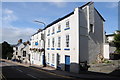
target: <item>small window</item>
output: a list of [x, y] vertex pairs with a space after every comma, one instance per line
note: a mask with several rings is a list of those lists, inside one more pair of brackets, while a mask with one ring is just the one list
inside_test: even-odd
[[52, 54], [52, 62], [54, 65], [54, 54]]
[[16, 47], [16, 50], [18, 50], [18, 47]]
[[48, 34], [50, 34], [50, 30], [48, 30]]
[[69, 27], [69, 21], [66, 22], [66, 27]]
[[19, 52], [16, 52], [16, 56], [18, 53]]
[[94, 32], [93, 28], [94, 30], [93, 25], [94, 24], [90, 24], [90, 32]]
[[50, 60], [50, 54], [48, 52], [48, 63]]
[[54, 40], [55, 41], [53, 37], [52, 39], [52, 47], [54, 47], [54, 42], [55, 44]]
[[48, 39], [48, 47], [50, 47], [50, 39]]
[[58, 27], [58, 31], [61, 31], [61, 25], [59, 23]]
[[52, 29], [53, 33], [55, 32], [55, 28], [53, 26], [53, 31]]
[[69, 47], [69, 35], [66, 35], [66, 47]]
[[58, 37], [58, 46], [59, 48], [61, 44], [60, 40], [61, 42], [61, 37]]
[[60, 56], [61, 55], [57, 54], [57, 65], [61, 64], [60, 63]]
[[26, 51], [23, 51], [23, 57], [26, 57]]

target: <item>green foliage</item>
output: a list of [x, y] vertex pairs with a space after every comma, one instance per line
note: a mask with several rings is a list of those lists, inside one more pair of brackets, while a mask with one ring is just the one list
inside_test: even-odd
[[116, 49], [115, 53], [116, 53], [120, 54], [120, 33], [116, 34], [114, 36], [114, 42]]
[[11, 45], [4, 41], [2, 44], [2, 58], [6, 58], [5, 59], [8, 57], [9, 59], [12, 58], [13, 48]]

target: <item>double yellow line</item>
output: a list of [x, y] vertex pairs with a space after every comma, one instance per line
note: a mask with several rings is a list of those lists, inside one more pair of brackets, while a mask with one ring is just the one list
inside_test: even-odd
[[[11, 63], [24, 66], [25, 67], [26, 67], [37, 70], [38, 71], [44, 72], [49, 74], [61, 77], [66, 78], [70, 78], [68, 79], [72, 78], [72, 77], [61, 75], [49, 72], [39, 69], [38, 69], [31, 67], [27, 66], [17, 63], [11, 62]], [[6, 79], [4, 80], [7, 80], [4, 76], [2, 76]], [[6, 62], [10, 62], [8, 61], [6, 60]]]
[[42, 70], [30, 67], [29, 68], [37, 70], [43, 72], [53, 75], [65, 78], [72, 78], [72, 77], [61, 75], [49, 72]]

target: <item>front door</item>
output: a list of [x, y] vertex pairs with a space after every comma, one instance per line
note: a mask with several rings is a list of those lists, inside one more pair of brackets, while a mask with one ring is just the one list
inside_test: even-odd
[[70, 71], [70, 56], [65, 56], [65, 71]]

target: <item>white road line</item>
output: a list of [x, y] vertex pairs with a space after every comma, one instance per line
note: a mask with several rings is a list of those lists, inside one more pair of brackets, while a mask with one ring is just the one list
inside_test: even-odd
[[18, 71], [23, 72], [22, 70], [17, 69]]
[[31, 78], [35, 78], [38, 79], [30, 74], [28, 74], [26, 75], [33, 77]]

